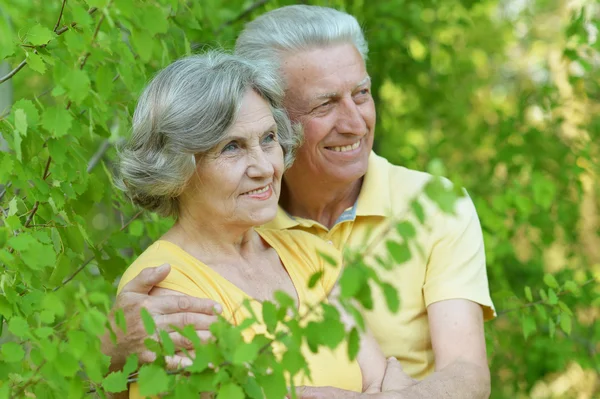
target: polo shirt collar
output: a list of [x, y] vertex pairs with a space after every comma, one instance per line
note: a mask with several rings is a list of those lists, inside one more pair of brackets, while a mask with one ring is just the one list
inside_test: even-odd
[[[353, 207], [349, 208], [342, 213], [336, 222], [336, 224], [343, 221], [353, 220], [358, 216], [377, 216], [386, 217], [391, 207], [389, 180], [389, 167], [390, 165], [386, 159], [371, 152], [368, 162], [368, 166], [358, 198]], [[289, 214], [280, 206], [278, 206], [277, 214], [274, 220], [268, 224], [269, 227], [279, 229], [287, 229], [299, 226], [307, 228], [311, 227], [316, 224], [320, 226], [318, 222], [309, 219], [297, 218]]]
[[390, 183], [390, 163], [384, 158], [379, 156], [373, 152], [371, 152], [368, 163], [367, 172], [364, 177], [362, 186], [356, 204], [356, 215], [361, 216], [379, 216], [386, 217], [392, 209]]

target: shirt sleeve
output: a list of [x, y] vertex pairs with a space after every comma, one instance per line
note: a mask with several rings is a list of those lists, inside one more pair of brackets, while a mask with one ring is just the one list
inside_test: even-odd
[[428, 260], [425, 283], [423, 288], [426, 306], [436, 302], [451, 299], [466, 299], [482, 305], [485, 320], [493, 319], [496, 315], [489, 291], [483, 237], [479, 220], [473, 203], [469, 196], [464, 196], [457, 201], [455, 215], [440, 213], [435, 221], [432, 239], [432, 249]]

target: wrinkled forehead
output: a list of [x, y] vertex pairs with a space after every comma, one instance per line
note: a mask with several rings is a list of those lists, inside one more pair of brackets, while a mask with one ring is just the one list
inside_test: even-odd
[[317, 47], [301, 52], [283, 55], [280, 70], [286, 89], [286, 97], [291, 97], [308, 101], [314, 97], [352, 90], [359, 86], [370, 82], [364, 61], [360, 54], [352, 44], [341, 44], [331, 46]]
[[275, 121], [271, 107], [265, 99], [253, 90], [249, 90], [244, 96], [239, 108], [234, 122], [224, 136], [250, 136], [263, 133], [272, 129], [275, 124]]

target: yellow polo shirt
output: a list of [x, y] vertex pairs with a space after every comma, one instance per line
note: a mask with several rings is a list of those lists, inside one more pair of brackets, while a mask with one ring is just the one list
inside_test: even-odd
[[[315, 221], [290, 216], [280, 207], [277, 216], [268, 226], [275, 229], [301, 230], [317, 235], [338, 249], [351, 248], [356, 251], [365, 248], [374, 240], [379, 241], [367, 257], [367, 264], [374, 267], [381, 279], [393, 285], [400, 295], [400, 310], [395, 314], [389, 312], [383, 294], [378, 287], [372, 286], [374, 305], [373, 311], [365, 311], [366, 320], [386, 356], [394, 356], [398, 358], [407, 373], [414, 378], [421, 379], [434, 371], [434, 359], [426, 307], [435, 302], [451, 299], [467, 299], [482, 305], [485, 320], [493, 318], [495, 313], [489, 292], [482, 232], [475, 208], [469, 197], [463, 197], [456, 203], [456, 216], [445, 214], [430, 201], [423, 192], [424, 185], [431, 179], [431, 175], [390, 164], [387, 160], [372, 153], [357, 202], [343, 213], [333, 227], [329, 229]], [[386, 239], [398, 239], [395, 229], [388, 226], [392, 218], [396, 221], [406, 220], [413, 223], [417, 231], [416, 240], [410, 247], [412, 256], [410, 260], [389, 270], [385, 269], [374, 260], [376, 256], [389, 259], [385, 243]], [[426, 212], [425, 225], [419, 224], [409, 205], [413, 198], [419, 198]], [[381, 240], [382, 233], [386, 238]]]
[[[235, 325], [239, 325], [244, 319], [251, 317], [251, 313], [242, 305], [244, 300], [249, 300], [254, 313], [259, 319], [262, 314], [262, 303], [254, 299], [211, 268], [176, 245], [167, 241], [159, 240], [146, 249], [125, 272], [119, 284], [118, 292], [145, 268], [155, 267], [168, 262], [171, 266], [171, 272], [158, 286], [201, 298], [209, 298], [223, 305], [223, 316]], [[332, 273], [325, 273], [320, 283], [312, 289], [308, 288], [309, 279], [314, 274], [327, 268], [333, 270], [318, 253], [326, 253], [340, 265], [341, 253], [314, 236], [300, 231], [287, 231], [256, 228], [257, 232], [278, 254], [292, 281], [298, 296], [300, 314], [310, 314], [303, 320], [304, 324], [319, 317], [308, 313], [308, 306], [315, 305], [327, 299], [327, 295], [336, 282], [329, 277], [336, 276]], [[303, 346], [302, 351], [311, 374], [311, 378], [301, 372], [294, 377], [295, 386], [331, 386], [357, 392], [362, 392], [362, 373], [356, 360], [350, 361], [347, 354], [347, 344], [342, 344], [333, 351], [323, 347], [316, 353], [312, 353], [307, 346]], [[244, 332], [244, 338], [250, 341], [255, 334], [267, 334], [265, 324], [255, 324]], [[138, 385], [135, 383], [130, 386], [129, 398], [141, 398]], [[284, 349], [279, 345], [274, 348], [274, 353], [279, 356]]]

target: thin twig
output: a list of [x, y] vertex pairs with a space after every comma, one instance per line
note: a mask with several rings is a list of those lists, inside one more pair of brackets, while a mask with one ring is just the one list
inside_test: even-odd
[[89, 161], [87, 169], [87, 173], [90, 173], [100, 161], [103, 157], [104, 155], [110, 147], [110, 141], [106, 138], [102, 143], [99, 148]]
[[60, 24], [64, 10], [66, 3], [67, 0], [63, 0], [59, 16], [53, 30], [56, 34], [56, 32]]
[[[27, 63], [27, 59], [24, 59], [18, 66], [6, 75], [0, 78], [0, 84], [10, 79], [24, 67]], [[61, 35], [65, 32], [71, 27], [73, 27], [77, 25], [76, 21], [56, 31], [55, 32], [57, 36]], [[92, 15], [97, 9], [95, 6], [88, 11], [88, 14]], [[46, 45], [37, 46], [40, 48], [46, 47]]]
[[[75, 278], [82, 270], [84, 270], [87, 265], [95, 259], [96, 255], [94, 254], [89, 257], [76, 271], [59, 285], [52, 290], [54, 292], [64, 286], [69, 282]], [[123, 231], [126, 228], [136, 219], [143, 213], [143, 210], [140, 210], [124, 225], [120, 228], [119, 232]], [[102, 241], [98, 246], [100, 251], [103, 245], [107, 242], [110, 236]]]
[[27, 60], [25, 59], [14, 69], [6, 75], [4, 77], [0, 78], [0, 84], [10, 79], [17, 73], [27, 64]]
[[10, 188], [12, 186], [12, 182], [8, 182], [3, 188], [2, 192], [0, 194], [0, 202], [6, 193], [8, 188]]
[[[76, 26], [77, 24], [76, 22], [72, 22], [71, 24], [66, 25], [55, 32], [57, 33], [55, 34], [60, 35], [67, 31], [68, 29]], [[96, 7], [92, 7], [89, 11], [88, 9], [88, 14], [91, 15], [98, 10], [97, 9]]]
[[[542, 304], [547, 304], [548, 299], [540, 299], [540, 300], [528, 303], [524, 305], [517, 307], [511, 308], [497, 312], [497, 317], [516, 311]], [[579, 289], [595, 281], [595, 278], [592, 278], [579, 285]], [[560, 297], [571, 292], [567, 290], [564, 290], [558, 293], [557, 292], [557, 297]]]
[[259, 0], [248, 7], [244, 10], [238, 15], [234, 18], [225, 22], [219, 26], [215, 33], [220, 33], [222, 30], [247, 16], [255, 10], [260, 7], [267, 3], [270, 0]]

